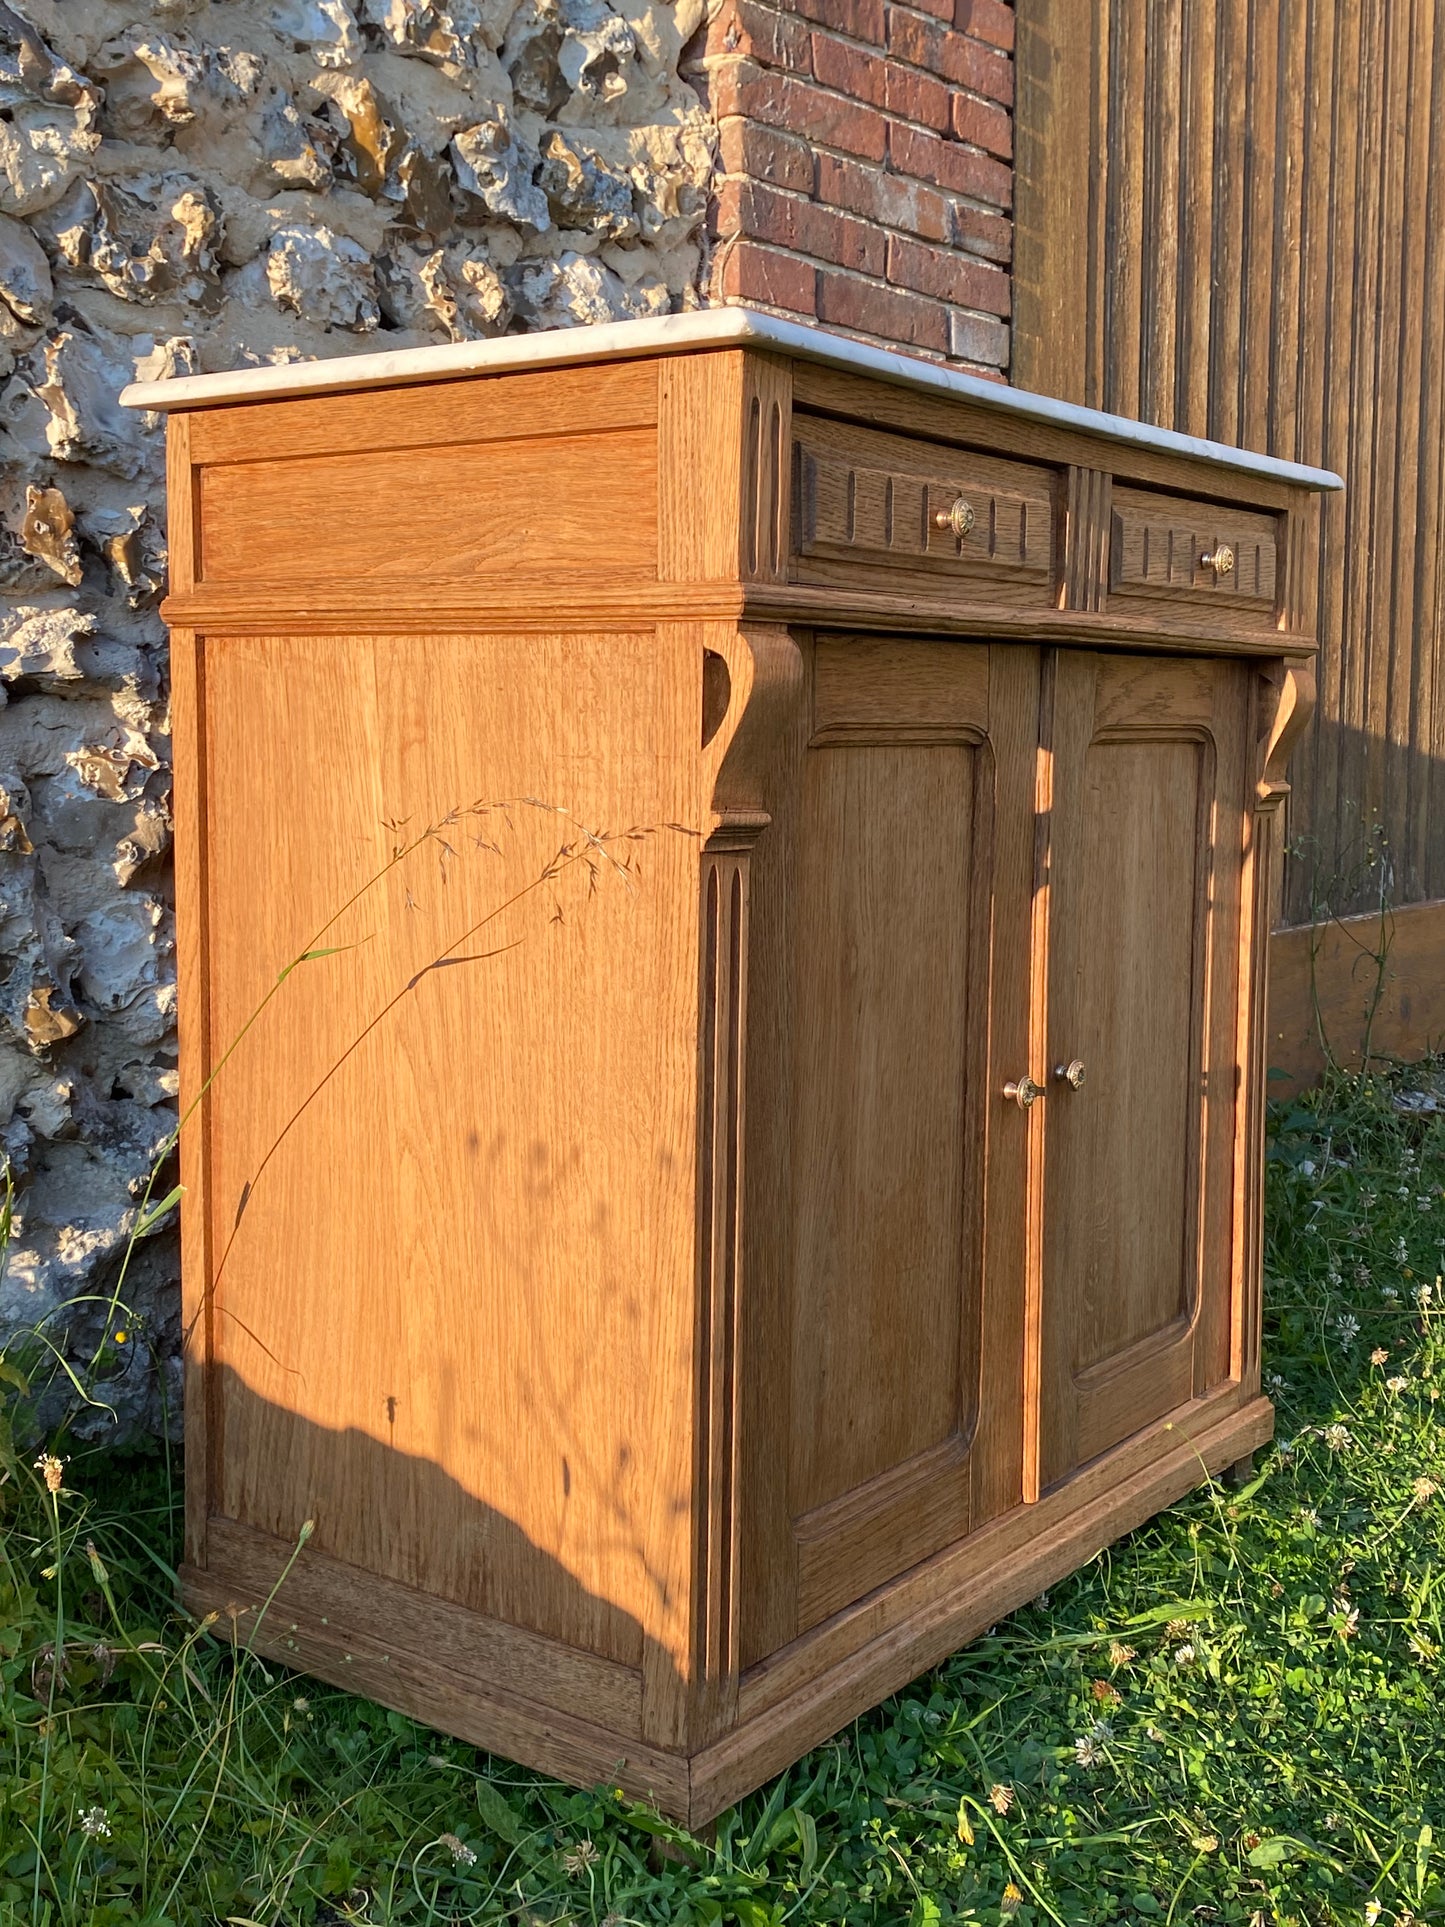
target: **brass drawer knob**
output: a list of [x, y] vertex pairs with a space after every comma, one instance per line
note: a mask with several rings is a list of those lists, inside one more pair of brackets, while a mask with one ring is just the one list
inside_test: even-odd
[[1021, 1110], [1028, 1110], [1036, 1100], [1045, 1095], [1044, 1086], [1035, 1082], [1030, 1076], [1026, 1075], [1020, 1079], [1003, 1085], [1003, 1096], [1016, 1102]]
[[1232, 572], [1235, 566], [1235, 553], [1230, 545], [1219, 543], [1213, 551], [1201, 554], [1199, 566], [1213, 570], [1217, 576], [1224, 576]]
[[974, 526], [975, 518], [974, 510], [966, 498], [958, 496], [949, 509], [936, 511], [933, 519], [935, 527], [942, 531], [950, 531], [960, 540], [966, 537]]
[[1066, 1063], [1055, 1067], [1055, 1077], [1068, 1085], [1072, 1090], [1077, 1091], [1082, 1088], [1085, 1080], [1085, 1066], [1082, 1060], [1075, 1058]]

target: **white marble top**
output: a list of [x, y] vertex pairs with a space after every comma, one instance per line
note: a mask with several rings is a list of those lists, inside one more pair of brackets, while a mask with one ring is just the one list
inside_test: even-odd
[[187, 408], [447, 379], [473, 373], [496, 373], [749, 343], [905, 386], [964, 399], [1005, 414], [1100, 434], [1119, 443], [1204, 458], [1228, 469], [1330, 491], [1344, 487], [1335, 473], [1164, 429], [1016, 389], [928, 360], [864, 344], [847, 336], [740, 307], [721, 307], [664, 317], [509, 336], [491, 340], [371, 353], [132, 384], [119, 396], [123, 406], [148, 410]]

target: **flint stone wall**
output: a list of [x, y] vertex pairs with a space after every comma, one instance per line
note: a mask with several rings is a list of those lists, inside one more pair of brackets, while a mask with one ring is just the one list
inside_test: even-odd
[[[797, 16], [740, 0], [51, 0], [0, 1], [0, 960], [0, 1145], [15, 1186], [15, 1216], [0, 1294], [0, 1342], [39, 1323], [77, 1364], [92, 1357], [148, 1172], [174, 1125], [177, 1081], [170, 846], [162, 423], [120, 410], [117, 393], [131, 379], [579, 325], [740, 298], [1003, 371], [1010, 179], [993, 101], [1008, 99], [1011, 14], [1001, 0], [791, 1]], [[76, 1433], [122, 1440], [175, 1421], [179, 1411], [177, 1259], [170, 1223], [139, 1242], [125, 1285], [127, 1342], [108, 1353], [104, 1408], [81, 1408]], [[916, 104], [922, 69], [937, 69], [945, 119]], [[864, 107], [887, 39], [887, 117]], [[807, 86], [769, 92], [768, 65], [812, 76]]]

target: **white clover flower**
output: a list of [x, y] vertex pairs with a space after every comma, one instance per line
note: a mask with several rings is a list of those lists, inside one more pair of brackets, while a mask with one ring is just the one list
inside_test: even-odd
[[1344, 1349], [1350, 1350], [1359, 1334], [1359, 1320], [1351, 1314], [1345, 1312], [1335, 1319], [1335, 1329], [1340, 1342]]
[[453, 1833], [445, 1833], [439, 1837], [438, 1844], [445, 1848], [451, 1854], [454, 1867], [469, 1867], [475, 1865], [477, 1858], [476, 1852]]
[[1091, 1733], [1077, 1738], [1073, 1742], [1076, 1765], [1088, 1769], [1092, 1768], [1099, 1764], [1103, 1757], [1099, 1743]]
[[1388, 1348], [1377, 1346], [1370, 1354], [1370, 1365], [1377, 1367], [1383, 1366], [1387, 1362], [1389, 1355]]
[[1393, 1394], [1398, 1394], [1404, 1391], [1408, 1385], [1407, 1377], [1400, 1375], [1395, 1375], [1385, 1381], [1386, 1389]]
[[1189, 1642], [1185, 1642], [1176, 1649], [1173, 1655], [1173, 1663], [1176, 1668], [1183, 1669], [1187, 1668], [1195, 1662], [1196, 1656], [1195, 1646]]
[[1276, 1396], [1281, 1395], [1288, 1391], [1288, 1383], [1282, 1374], [1275, 1372], [1270, 1372], [1266, 1377], [1265, 1383], [1268, 1390]]
[[79, 1830], [85, 1837], [93, 1839], [105, 1839], [110, 1837], [111, 1829], [104, 1809], [97, 1805], [81, 1812], [78, 1817]]
[[1323, 1428], [1321, 1435], [1329, 1450], [1341, 1454], [1353, 1448], [1354, 1440], [1346, 1425], [1337, 1422]]

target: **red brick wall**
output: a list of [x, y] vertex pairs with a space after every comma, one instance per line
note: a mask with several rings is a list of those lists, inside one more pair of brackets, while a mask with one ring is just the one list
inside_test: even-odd
[[1008, 368], [1012, 182], [1013, 10], [1004, 0], [835, 0], [723, 0], [706, 29], [705, 50], [690, 71], [718, 122], [721, 172], [713, 209], [712, 300], [745, 303], [1001, 375]]

